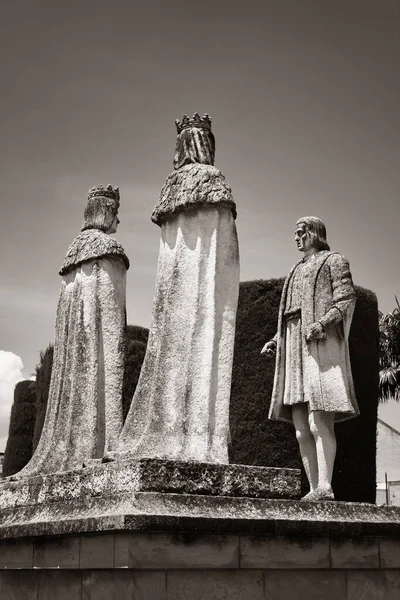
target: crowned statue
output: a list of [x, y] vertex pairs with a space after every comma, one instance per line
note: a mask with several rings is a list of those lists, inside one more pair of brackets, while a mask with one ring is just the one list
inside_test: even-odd
[[139, 380], [116, 453], [109, 453], [108, 457], [157, 458], [218, 463], [228, 463], [229, 407], [236, 315], [239, 285], [239, 260], [237, 234], [235, 224], [236, 208], [231, 191], [222, 173], [214, 167], [215, 143], [209, 116], [200, 117], [197, 113], [191, 118], [184, 116], [182, 121], [176, 121], [177, 138], [173, 172], [167, 179], [151, 218], [161, 228], [161, 235], [156, 286], [148, 345]]
[[81, 232], [70, 245], [60, 272], [62, 279], [56, 318], [53, 366], [45, 421], [38, 445], [29, 463], [14, 478], [64, 471], [79, 467], [88, 460], [102, 457], [106, 451], [114, 449], [122, 428], [123, 419], [122, 406], [122, 389], [124, 366], [124, 345], [126, 322], [125, 302], [126, 290], [126, 272], [129, 267], [129, 262], [122, 247], [110, 234], [115, 233], [118, 225], [119, 190], [110, 186], [90, 189], [84, 216], [84, 225]]

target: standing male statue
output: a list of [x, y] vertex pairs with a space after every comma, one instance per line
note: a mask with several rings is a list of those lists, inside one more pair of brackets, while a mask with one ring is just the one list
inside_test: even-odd
[[277, 334], [260, 351], [268, 356], [276, 355], [275, 377], [269, 415], [269, 419], [293, 422], [295, 429], [303, 464], [310, 486], [310, 492], [301, 499], [311, 501], [334, 499], [331, 483], [336, 450], [334, 423], [354, 417], [359, 414], [351, 372], [348, 339], [356, 298], [348, 261], [339, 253], [331, 252], [326, 240], [326, 229], [324, 223], [316, 217], [305, 217], [297, 220], [295, 234], [298, 250], [304, 253], [304, 257], [291, 270], [284, 284], [279, 311]]

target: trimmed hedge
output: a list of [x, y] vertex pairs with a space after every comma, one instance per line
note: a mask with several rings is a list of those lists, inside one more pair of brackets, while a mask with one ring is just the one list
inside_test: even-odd
[[36, 385], [35, 381], [29, 380], [24, 380], [16, 384], [14, 392], [14, 400], [11, 412], [8, 438], [5, 450], [2, 476], [8, 476], [14, 474], [23, 468], [28, 462], [32, 455], [32, 442], [36, 411]]
[[129, 410], [135, 389], [137, 385], [146, 350], [149, 330], [139, 326], [127, 325], [127, 335], [125, 351], [125, 367], [123, 385], [123, 412], [124, 422]]
[[53, 359], [54, 348], [53, 344], [49, 344], [45, 351], [40, 351], [40, 360], [39, 365], [36, 366], [36, 419], [34, 427], [33, 447], [33, 451], [35, 450], [39, 442], [41, 433], [43, 426], [46, 412], [50, 383]]
[[[231, 438], [230, 461], [234, 463], [269, 466], [301, 468], [301, 461], [293, 426], [287, 423], [267, 420], [276, 361], [260, 354], [262, 347], [276, 332], [278, 310], [284, 279], [247, 281], [240, 284], [232, 383], [230, 415]], [[377, 301], [374, 293], [356, 286], [357, 300], [350, 335], [350, 349], [353, 377], [361, 413], [359, 417], [336, 425], [338, 448], [333, 479], [333, 484], [337, 500], [375, 502], [376, 484], [376, 433], [379, 371], [378, 358], [378, 346], [379, 334]], [[303, 472], [303, 491], [307, 491], [306, 479]]]

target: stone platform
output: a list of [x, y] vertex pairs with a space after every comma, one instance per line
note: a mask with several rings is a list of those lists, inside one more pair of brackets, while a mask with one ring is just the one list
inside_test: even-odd
[[3, 482], [0, 489], [0, 600], [201, 600], [217, 598], [221, 600], [374, 600], [390, 600], [400, 597], [400, 508], [356, 503], [330, 502], [311, 503], [289, 498], [268, 498], [261, 495], [298, 493], [298, 473], [254, 467], [168, 463], [164, 461], [129, 462], [94, 465], [79, 471], [33, 478], [27, 482]]
[[[93, 464], [86, 468], [58, 474], [38, 476], [19, 481], [6, 481], [0, 484], [0, 536], [11, 535], [15, 532], [32, 528], [38, 533], [51, 530], [52, 524], [57, 527], [63, 522], [68, 531], [68, 523], [77, 520], [108, 517], [129, 514], [146, 515], [154, 497], [159, 497], [162, 505], [167, 496], [184, 498], [188, 496], [205, 497], [264, 498], [287, 499], [299, 497], [300, 491], [300, 471], [295, 469], [266, 468], [241, 465], [226, 465], [202, 463], [191, 463], [153, 459], [144, 459], [137, 461], [130, 460]], [[163, 509], [159, 507], [154, 514], [164, 513]]]

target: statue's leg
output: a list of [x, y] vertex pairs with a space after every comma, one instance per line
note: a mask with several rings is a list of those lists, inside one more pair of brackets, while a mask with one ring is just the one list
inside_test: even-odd
[[316, 452], [318, 464], [318, 488], [328, 492], [332, 491], [331, 485], [333, 469], [336, 453], [336, 440], [334, 426], [335, 412], [311, 411], [309, 417], [309, 426], [315, 440]]
[[296, 431], [296, 435], [305, 472], [310, 486], [310, 490], [312, 491], [316, 489], [318, 484], [318, 467], [316, 445], [314, 437], [310, 429], [309, 420], [308, 403], [300, 403], [292, 406], [292, 418]]

